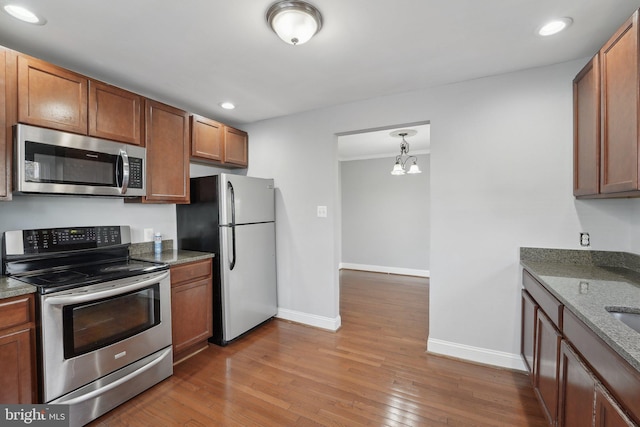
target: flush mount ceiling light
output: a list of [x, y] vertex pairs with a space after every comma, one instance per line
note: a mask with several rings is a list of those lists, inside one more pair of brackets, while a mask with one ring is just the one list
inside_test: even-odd
[[[393, 175], [417, 174], [422, 173], [417, 164], [417, 158], [414, 156], [409, 156], [409, 144], [405, 139], [406, 136], [413, 136], [418, 132], [410, 129], [404, 129], [391, 132], [390, 135], [394, 137], [401, 137], [402, 141], [400, 144], [400, 155], [396, 156], [395, 163], [391, 173]], [[413, 161], [407, 172], [405, 166], [408, 161]]]
[[562, 17], [564, 18], [555, 19], [545, 24], [538, 29], [538, 34], [542, 36], [548, 36], [556, 34], [566, 29], [572, 24], [573, 20], [568, 17]]
[[268, 10], [266, 16], [267, 21], [274, 32], [285, 42], [293, 45], [297, 45], [305, 43], [311, 39], [322, 27], [322, 17], [319, 11], [312, 5], [303, 1], [279, 1], [271, 6]]
[[40, 17], [31, 11], [21, 6], [10, 4], [3, 6], [6, 13], [17, 19], [27, 23], [38, 25], [43, 25], [47, 22], [44, 18]]

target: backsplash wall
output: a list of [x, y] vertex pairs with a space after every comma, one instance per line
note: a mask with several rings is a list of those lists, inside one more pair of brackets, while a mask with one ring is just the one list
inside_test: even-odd
[[14, 195], [13, 201], [0, 202], [0, 233], [9, 230], [56, 227], [105, 225], [130, 225], [132, 242], [143, 242], [143, 228], [153, 228], [154, 232], [159, 232], [163, 235], [163, 239], [176, 239], [175, 210], [175, 204], [160, 204], [156, 205], [136, 203], [126, 203], [119, 198], [59, 196]]

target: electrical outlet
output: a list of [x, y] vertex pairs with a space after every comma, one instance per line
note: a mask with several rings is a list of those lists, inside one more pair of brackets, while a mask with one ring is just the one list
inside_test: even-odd
[[317, 206], [317, 217], [327, 217], [327, 206]]
[[590, 246], [590, 238], [589, 234], [590, 233], [582, 232], [580, 234], [580, 244], [582, 247], [586, 247]]

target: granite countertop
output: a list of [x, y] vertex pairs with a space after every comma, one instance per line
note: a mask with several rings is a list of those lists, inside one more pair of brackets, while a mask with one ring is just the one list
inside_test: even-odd
[[640, 334], [612, 316], [606, 308], [640, 313], [640, 256], [621, 252], [587, 251], [552, 249], [520, 248], [521, 265], [536, 278], [566, 307], [581, 320], [616, 352], [640, 372]]
[[193, 251], [168, 249], [170, 250], [163, 250], [158, 256], [153, 253], [154, 252], [132, 255], [132, 258], [146, 261], [161, 262], [171, 265], [175, 265], [213, 258], [215, 256], [213, 253]]
[[130, 246], [129, 253], [131, 258], [146, 261], [166, 263], [170, 265], [175, 265], [213, 258], [215, 254], [207, 252], [203, 252], [183, 250], [177, 250], [173, 249], [173, 240], [162, 240], [162, 252], [155, 256], [153, 242], [134, 243]]
[[0, 275], [0, 299], [3, 299], [36, 292], [37, 291], [36, 287], [9, 277]]

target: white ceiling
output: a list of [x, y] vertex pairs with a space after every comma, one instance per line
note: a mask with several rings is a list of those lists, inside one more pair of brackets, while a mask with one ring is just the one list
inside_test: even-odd
[[338, 160], [342, 161], [346, 161], [377, 158], [394, 157], [400, 154], [400, 145], [402, 138], [390, 135], [392, 132], [411, 131], [416, 131], [415, 135], [405, 137], [405, 141], [409, 144], [409, 155], [427, 154], [430, 153], [430, 125], [428, 124], [409, 125], [387, 129], [381, 129], [338, 136]]
[[[267, 26], [264, 15], [273, 0], [191, 0], [187, 1], [163, 0], [15, 0], [44, 16], [48, 22], [45, 26], [34, 26], [20, 22], [0, 12], [0, 44], [179, 107], [237, 126], [264, 119], [375, 97], [591, 56], [640, 4], [640, 0], [310, 0], [319, 8], [324, 18], [324, 27], [308, 44], [297, 46], [285, 45]], [[575, 22], [566, 32], [547, 38], [538, 37], [534, 30], [548, 18], [570, 15]], [[234, 111], [222, 110], [217, 103], [229, 100], [238, 105]]]

